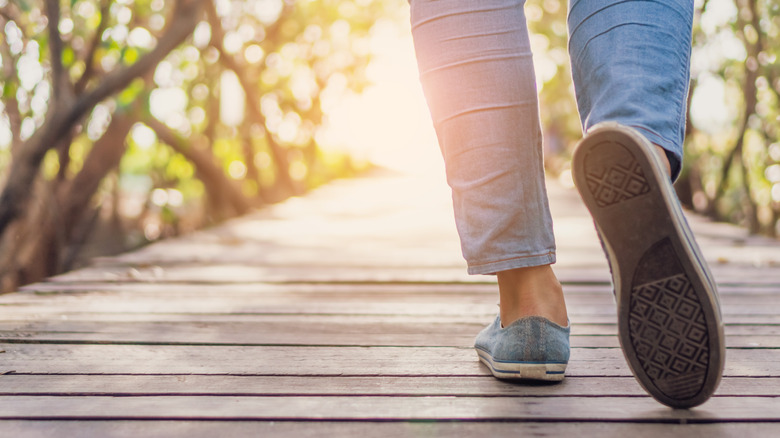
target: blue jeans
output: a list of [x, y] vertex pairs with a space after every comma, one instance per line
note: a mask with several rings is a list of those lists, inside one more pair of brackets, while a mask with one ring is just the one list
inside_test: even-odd
[[[544, 179], [542, 140], [533, 63], [522, 0], [411, 0], [412, 30], [421, 80], [445, 162], [448, 183], [452, 189], [456, 223], [470, 274], [488, 274], [521, 267], [545, 265], [555, 262], [555, 245]], [[569, 49], [578, 107], [584, 131], [601, 121], [615, 121], [638, 129], [652, 142], [667, 150], [674, 178], [680, 172], [689, 77], [693, 0], [572, 0], [569, 9]]]

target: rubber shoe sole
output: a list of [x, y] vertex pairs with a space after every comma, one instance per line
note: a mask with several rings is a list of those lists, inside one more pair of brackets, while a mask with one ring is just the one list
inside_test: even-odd
[[488, 352], [477, 349], [477, 353], [481, 362], [489, 368], [493, 376], [500, 379], [523, 380], [563, 381], [565, 375], [566, 363], [535, 363], [495, 360]]
[[652, 144], [635, 130], [615, 123], [601, 123], [590, 130], [575, 150], [572, 168], [575, 184], [592, 216], [609, 262], [618, 309], [618, 333], [623, 352], [634, 375], [643, 388], [659, 402], [674, 408], [689, 408], [705, 402], [715, 391], [722, 375], [725, 357], [723, 329], [715, 285], [697, 246], [672, 187]]

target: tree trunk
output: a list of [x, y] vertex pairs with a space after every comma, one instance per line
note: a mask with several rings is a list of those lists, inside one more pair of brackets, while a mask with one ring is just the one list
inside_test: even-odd
[[80, 172], [70, 181], [56, 180], [45, 182], [39, 178], [35, 187], [33, 208], [28, 210], [26, 216], [15, 222], [3, 237], [2, 254], [0, 258], [0, 284], [3, 292], [11, 291], [24, 284], [37, 281], [61, 271], [63, 267], [62, 256], [64, 249], [73, 241], [74, 233], [88, 208], [104, 177], [117, 167], [126, 149], [126, 138], [134, 122], [124, 114], [115, 114], [104, 135], [94, 143]]

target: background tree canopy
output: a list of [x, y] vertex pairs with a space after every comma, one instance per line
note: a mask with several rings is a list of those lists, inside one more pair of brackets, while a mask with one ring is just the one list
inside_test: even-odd
[[[3, 93], [0, 125], [0, 290], [6, 291], [75, 266], [97, 243], [101, 252], [119, 251], [249, 211], [254, 207], [300, 193], [323, 182], [358, 170], [348, 155], [323, 151], [321, 141], [329, 107], [347, 92], [359, 93], [369, 82], [366, 74], [372, 55], [368, 42], [379, 18], [408, 28], [406, 0], [0, 0], [0, 84]], [[688, 142], [686, 166], [677, 186], [682, 200], [703, 213], [744, 224], [753, 232], [780, 234], [780, 143], [777, 139], [780, 80], [776, 61], [780, 26], [780, 7], [775, 0], [697, 0]], [[525, 7], [531, 26], [549, 168], [567, 181], [569, 151], [580, 135], [566, 51], [566, 3], [558, 0], [528, 0]]]
[[395, 10], [386, 10], [392, 2], [318, 0], [314, 1], [250, 0], [240, 1], [164, 0], [0, 0], [0, 82], [3, 94], [3, 114], [0, 120], [0, 167], [5, 175], [0, 200], [0, 283], [4, 291], [72, 267], [87, 240], [100, 239], [103, 248], [120, 250], [249, 211], [252, 207], [286, 198], [328, 179], [354, 171], [348, 157], [323, 153], [316, 145], [326, 103], [348, 90], [360, 90], [365, 84], [365, 69], [370, 57], [366, 40], [377, 17], [398, 15]]

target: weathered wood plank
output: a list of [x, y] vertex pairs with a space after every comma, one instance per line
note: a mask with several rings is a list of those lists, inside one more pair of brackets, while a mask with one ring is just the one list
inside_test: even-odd
[[[9, 295], [0, 299], [2, 305], [41, 303], [66, 303], [80, 300], [165, 300], [180, 299], [261, 301], [271, 304], [304, 299], [311, 302], [340, 300], [344, 301], [365, 302], [371, 301], [394, 302], [433, 303], [439, 305], [477, 302], [495, 305], [497, 301], [496, 285], [475, 285], [470, 288], [463, 285], [401, 285], [287, 284], [283, 285], [259, 284], [226, 285], [218, 287], [199, 284], [181, 284], [169, 285], [133, 283], [120, 285], [103, 285], [94, 289], [81, 285], [79, 289], [45, 289], [55, 284], [41, 285], [34, 291]], [[744, 309], [769, 307], [780, 315], [780, 305], [775, 305], [776, 298], [780, 296], [780, 290], [774, 288], [764, 289], [731, 289], [721, 292], [720, 297], [724, 312], [743, 313]], [[614, 300], [610, 289], [605, 286], [568, 286], [564, 290], [570, 307], [601, 306], [614, 309]]]
[[[418, 376], [404, 377], [360, 376], [354, 377], [312, 376], [241, 376], [219, 375], [26, 375], [8, 374], [0, 376], [0, 395], [68, 395], [72, 396], [111, 395], [131, 396], [150, 395], [217, 395], [250, 396], [273, 395], [302, 396], [307, 395], [328, 396], [498, 396], [551, 397], [590, 396], [647, 396], [633, 377], [582, 377], [570, 376], [556, 384], [515, 383], [496, 379], [487, 375], [477, 377], [469, 376], [435, 377]], [[777, 396], [780, 385], [780, 377], [725, 377], [714, 396]]]
[[[438, 288], [431, 293], [424, 287], [407, 289], [405, 294], [397, 290], [363, 293], [360, 288], [330, 289], [326, 291], [312, 287], [312, 292], [304, 288], [277, 288], [260, 293], [252, 293], [250, 289], [230, 290], [211, 286], [207, 288], [185, 288], [171, 289], [156, 295], [153, 290], [55, 293], [51, 295], [36, 293], [16, 294], [10, 298], [1, 301], [0, 309], [38, 305], [41, 310], [54, 305], [63, 312], [76, 311], [99, 311], [104, 308], [115, 312], [119, 307], [126, 312], [136, 312], [261, 313], [335, 313], [464, 315], [469, 314], [491, 315], [496, 312], [496, 294], [476, 293], [472, 294], [467, 291], [449, 293]], [[774, 298], [778, 295], [774, 292], [725, 294], [720, 298], [725, 319], [734, 315], [780, 315], [780, 301]], [[603, 292], [579, 293], [567, 295], [569, 309], [572, 316], [583, 315], [615, 315], [615, 307], [611, 293]]]
[[[336, 283], [241, 283], [221, 284], [218, 289], [212, 284], [188, 283], [169, 283], [161, 284], [145, 282], [113, 283], [87, 283], [45, 282], [25, 286], [21, 292], [0, 297], [0, 303], [29, 300], [34, 296], [47, 296], [49, 300], [58, 295], [75, 295], [94, 292], [132, 294], [138, 296], [173, 297], [185, 295], [193, 295], [251, 296], [278, 293], [302, 293], [314, 295], [320, 294], [345, 293], [369, 296], [384, 294], [437, 296], [441, 294], [446, 296], [461, 295], [496, 299], [498, 288], [494, 281], [468, 283]], [[719, 295], [724, 299], [736, 300], [740, 297], [752, 296], [757, 299], [763, 298], [768, 299], [780, 296], [780, 285], [770, 285], [753, 284], [746, 286], [719, 286]], [[579, 283], [564, 285], [564, 292], [568, 299], [576, 299], [581, 296], [591, 299], [600, 298], [608, 301], [612, 299], [612, 290], [608, 283], [600, 284]]]
[[387, 397], [383, 396], [361, 397], [338, 396], [326, 397], [295, 397], [279, 396], [267, 397], [201, 396], [197, 397], [175, 396], [166, 397], [142, 396], [136, 397], [0, 396], [0, 418], [13, 419], [78, 419], [82, 420], [119, 419], [173, 419], [290, 420], [406, 420], [435, 421], [448, 420], [537, 421], [543, 420], [570, 421], [701, 422], [726, 421], [780, 421], [780, 397], [719, 397], [710, 399], [705, 405], [693, 410], [677, 410], [664, 407], [649, 397], [600, 397], [595, 404], [592, 398], [574, 397], [557, 398], [495, 397]]
[[[194, 282], [170, 283], [138, 282], [116, 283], [63, 283], [52, 282], [38, 283], [26, 286], [20, 293], [2, 296], [2, 302], [30, 299], [36, 296], [45, 296], [49, 299], [61, 295], [78, 295], [86, 293], [112, 293], [125, 295], [165, 297], [196, 296], [210, 296], [217, 295], [239, 297], [281, 294], [304, 294], [313, 296], [342, 295], [373, 296], [377, 295], [398, 296], [421, 296], [442, 297], [461, 296], [489, 298], [498, 298], [498, 286], [492, 281], [467, 283], [418, 283], [412, 282], [390, 283], [352, 282], [316, 282], [268, 283], [258, 282], [221, 284], [217, 290], [214, 285]], [[746, 287], [738, 286], [723, 286], [719, 288], [719, 297], [730, 300], [775, 298], [780, 295], [780, 286], [776, 284], [767, 285], [753, 284]], [[612, 300], [612, 289], [608, 283], [582, 283], [564, 285], [564, 292], [569, 299]]]
[[[306, 313], [232, 312], [199, 313], [195, 312], [129, 312], [119, 308], [106, 308], [95, 311], [84, 311], [77, 309], [64, 310], [58, 307], [46, 306], [14, 306], [11, 311], [6, 307], [0, 305], [0, 320], [8, 322], [32, 322], [47, 319], [81, 321], [126, 322], [175, 321], [220, 322], [251, 322], [289, 318], [300, 318], [304, 320], [311, 318], [333, 318], [360, 321], [361, 319], [382, 322], [449, 323], [470, 324], [477, 326], [484, 326], [496, 316], [494, 312], [483, 314], [445, 314], [423, 315], [340, 313]], [[780, 325], [780, 315], [725, 315], [724, 320], [727, 327], [747, 326], [764, 327], [775, 327]], [[569, 314], [574, 327], [586, 325], [595, 325], [614, 326], [616, 322], [616, 314], [603, 315]]]
[[[95, 266], [52, 277], [49, 282], [75, 282], [84, 284], [94, 282], [153, 282], [157, 283], [184, 282], [211, 284], [260, 282], [282, 283], [289, 282], [373, 282], [388, 283], [399, 282], [464, 283], [485, 282], [483, 276], [470, 276], [465, 273], [463, 266], [444, 267], [411, 265], [402, 267], [382, 266], [325, 266], [312, 264], [295, 266], [249, 266], [242, 264], [207, 265], [176, 265], [163, 268], [155, 266]], [[736, 264], [720, 265], [712, 264], [711, 268], [717, 284], [744, 285], [752, 284], [773, 285], [780, 283], [780, 271]], [[593, 265], [579, 268], [557, 268], [556, 273], [565, 283], [594, 282], [607, 284], [610, 279], [607, 269], [595, 269]]]
[[93, 422], [77, 421], [42, 421], [4, 420], [0, 423], [0, 435], [18, 438], [49, 438], [53, 436], [81, 436], [115, 438], [169, 437], [204, 438], [247, 436], [310, 438], [332, 437], [349, 438], [415, 437], [456, 436], [466, 438], [483, 438], [487, 436], [580, 437], [597, 436], [603, 438], [650, 438], [683, 436], [689, 438], [738, 437], [771, 437], [777, 435], [778, 427], [776, 423], [725, 423], [703, 424], [612, 422], [603, 423], [589, 422], [554, 423], [546, 422], [390, 422], [375, 421], [353, 422], [309, 421], [149, 421], [114, 421], [106, 420]]
[[[295, 235], [301, 230], [279, 230], [273, 242], [252, 240], [238, 235], [220, 236], [213, 232], [199, 233], [159, 245], [154, 245], [132, 253], [97, 260], [95, 266], [105, 268], [124, 266], [220, 265], [220, 264], [282, 267], [319, 266], [381, 268], [418, 268], [422, 267], [462, 269], [465, 265], [460, 255], [456, 234], [441, 235], [438, 241], [430, 236], [423, 237], [427, 245], [416, 245], [404, 235], [395, 235], [397, 242], [389, 242], [381, 236], [346, 236], [352, 243], [336, 252], [330, 249], [338, 245], [323, 236], [307, 236], [308, 242], [298, 242]], [[706, 236], [699, 240], [705, 255], [717, 274], [731, 274], [734, 268], [760, 269], [778, 265], [780, 252], [765, 239], [734, 240], [717, 236]], [[586, 269], [603, 277], [608, 277], [607, 265], [591, 224], [581, 216], [573, 220], [556, 221], [556, 228], [561, 231], [558, 239], [561, 256], [556, 267], [567, 277], [566, 271]], [[262, 221], [247, 221], [246, 225], [267, 228], [267, 224]], [[581, 229], [589, 226], [588, 236], [577, 235], [574, 229]], [[384, 251], [376, 252], [376, 247], [382, 247]]]
[[[455, 375], [480, 376], [489, 372], [477, 361], [473, 348], [432, 347], [372, 347], [204, 346], [127, 345], [0, 344], [3, 351], [0, 366], [0, 374], [10, 372], [36, 374], [58, 373], [69, 374], [225, 374], [252, 375], [354, 375], [416, 376]], [[578, 348], [573, 350], [567, 374], [573, 376], [631, 376], [620, 349], [612, 348]], [[780, 377], [780, 349], [736, 349], [728, 351], [725, 376], [755, 376]]]
[[[298, 316], [289, 316], [286, 321], [245, 322], [208, 322], [194, 319], [187, 322], [127, 322], [115, 321], [110, 324], [104, 322], [63, 320], [59, 321], [6, 322], [0, 321], [0, 340], [29, 343], [38, 342], [54, 343], [61, 342], [173, 344], [202, 345], [236, 344], [245, 345], [333, 345], [356, 346], [432, 346], [471, 347], [475, 336], [483, 327], [483, 323], [429, 323], [340, 320], [334, 319], [327, 322], [307, 320]], [[572, 325], [571, 347], [590, 348], [619, 348], [615, 326]], [[780, 348], [780, 333], [770, 334], [757, 333], [756, 327], [749, 327], [748, 334], [738, 334], [746, 331], [744, 326], [729, 327], [726, 345], [730, 348]], [[780, 327], [765, 327], [765, 332], [780, 332]]]
[[[43, 314], [57, 313], [64, 314], [107, 313], [184, 314], [212, 314], [313, 315], [373, 315], [377, 317], [407, 316], [426, 317], [455, 317], [467, 315], [486, 324], [494, 319], [498, 309], [495, 303], [466, 300], [447, 304], [432, 302], [405, 302], [401, 300], [389, 300], [378, 298], [374, 301], [364, 300], [320, 300], [304, 301], [286, 297], [264, 300], [253, 299], [185, 298], [175, 300], [132, 298], [113, 300], [109, 297], [101, 297], [95, 294], [93, 299], [84, 298], [46, 303], [17, 303], [0, 306], [0, 320], [4, 320], [9, 313], [18, 314], [36, 312]], [[569, 317], [576, 322], [585, 322], [574, 318], [587, 317], [596, 322], [614, 321], [616, 317], [614, 306], [590, 306], [582, 305], [569, 308]], [[771, 309], [748, 308], [734, 309], [727, 317], [762, 317], [771, 322], [775, 315]]]
[[[451, 316], [366, 315], [292, 314], [266, 314], [248, 315], [214, 314], [205, 315], [183, 314], [90, 313], [72, 313], [60, 319], [46, 315], [36, 319], [30, 313], [19, 319], [14, 315], [4, 314], [0, 322], [0, 331], [34, 331], [91, 332], [121, 333], [134, 327], [141, 330], [154, 329], [159, 331], [180, 330], [229, 330], [231, 326], [240, 326], [243, 331], [287, 331], [297, 325], [333, 333], [359, 331], [363, 333], [422, 333], [451, 332], [456, 335], [472, 333], [483, 328], [488, 322], [478, 316]], [[726, 337], [780, 336], [780, 323], [766, 324], [726, 324], [724, 328]], [[608, 336], [617, 334], [616, 323], [586, 323], [572, 323], [571, 336]], [[362, 330], [350, 330], [354, 326], [359, 326]]]

